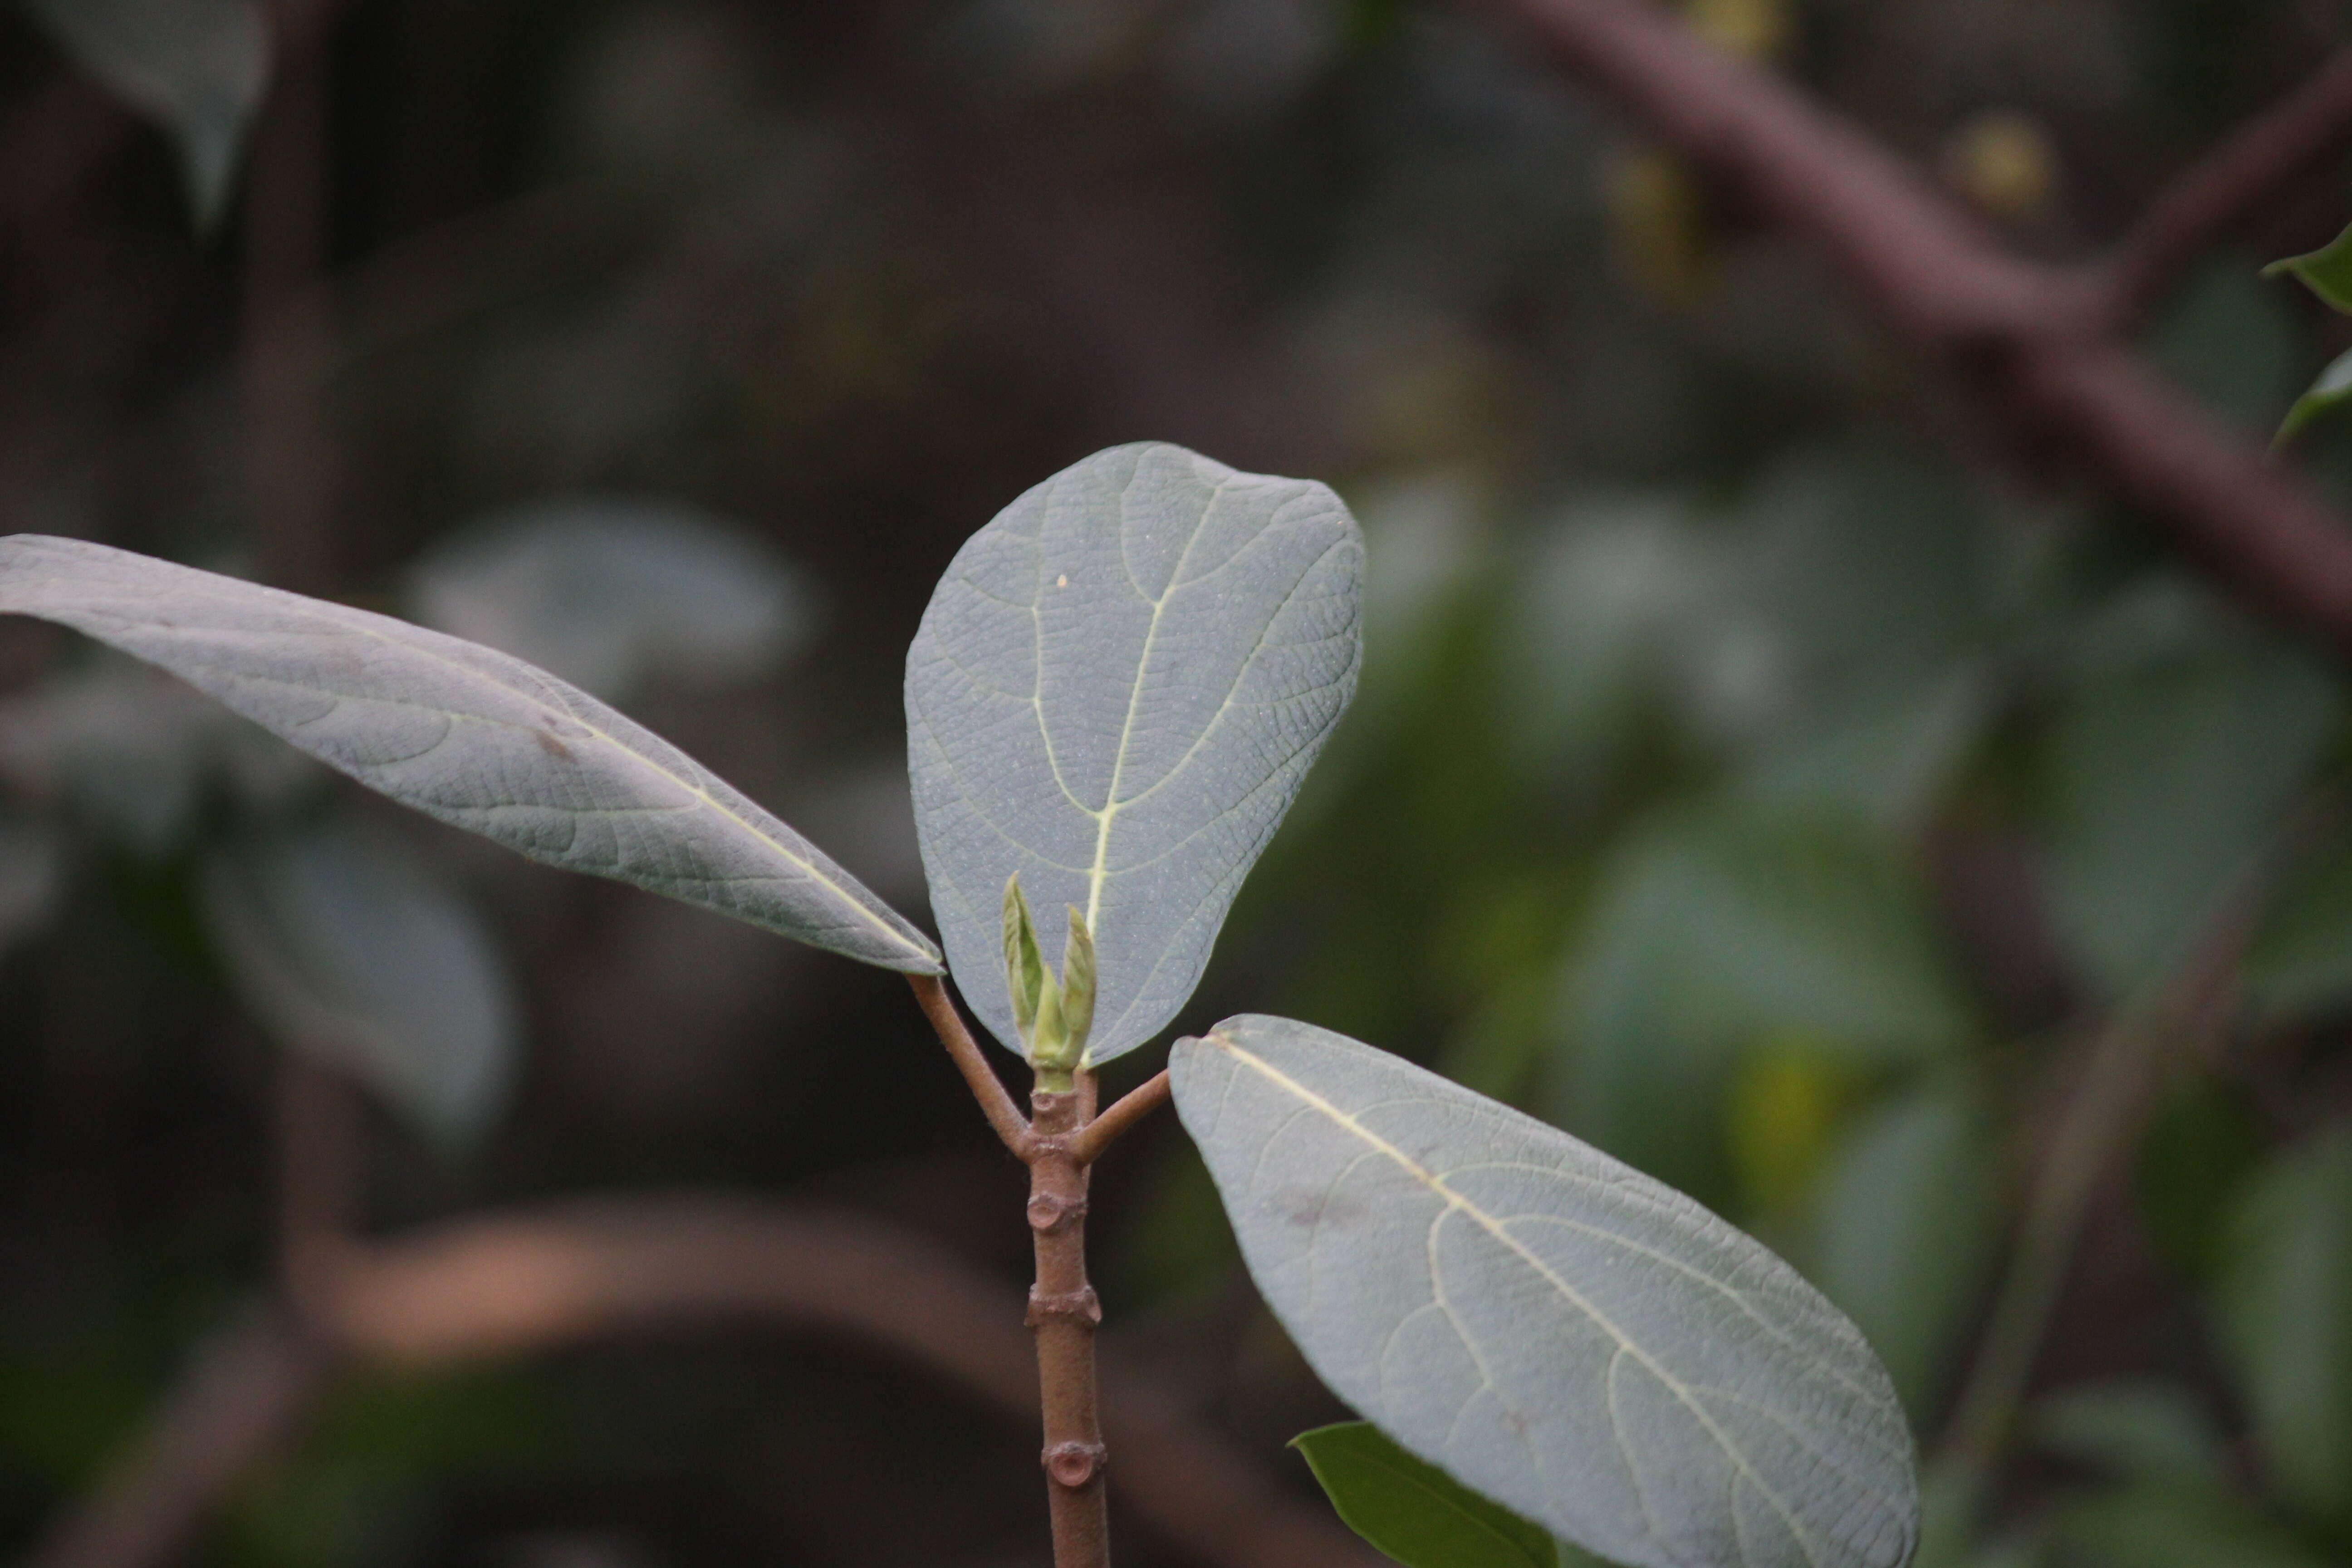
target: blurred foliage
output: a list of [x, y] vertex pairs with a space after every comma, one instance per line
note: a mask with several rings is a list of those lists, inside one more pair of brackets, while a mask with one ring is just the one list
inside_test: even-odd
[[[596, 686], [802, 827], [887, 899], [919, 908], [898, 710], [905, 643], [953, 546], [1022, 488], [1089, 449], [1145, 436], [1341, 485], [1371, 539], [1367, 666], [1360, 702], [1240, 904], [1187, 1028], [1244, 1007], [1290, 1014], [1419, 1057], [1688, 1188], [1803, 1268], [1865, 1331], [1938, 1455], [2057, 1106], [2102, 1027], [2145, 1036], [2146, 1107], [2098, 1193], [2001, 1473], [1938, 1481], [1927, 1568], [2352, 1563], [2352, 817], [2342, 673], [2219, 597], [2107, 505], [1991, 450], [1948, 381], [1892, 344], [1819, 260], [1570, 89], [1509, 35], [1396, 0], [955, 0], [870, 9], [685, 0], [358, 0], [333, 49], [331, 345], [317, 374], [338, 595], [506, 645]], [[1020, 1289], [1018, 1185], [890, 984], [622, 890], [567, 881], [373, 809], [168, 681], [13, 626], [0, 646], [0, 1529], [25, 1542], [108, 1456], [267, 1268], [268, 1055], [299, 1018], [221, 929], [205, 867], [314, 830], [401, 866], [415, 978], [336, 1005], [413, 1021], [457, 966], [513, 996], [514, 1059], [466, 1152], [370, 1125], [368, 1209], [385, 1228], [549, 1192], [670, 1182], [848, 1197], [925, 1229]], [[806, 1563], [1036, 1563], [1034, 1437], [841, 1346], [730, 1338], [691, 1352], [625, 1345], [517, 1369], [350, 1390], [220, 1522], [205, 1555], [236, 1563], [635, 1568], [760, 1558]], [[234, 195], [217, 232], [193, 231], [180, 181], [227, 179], [222, 129], [250, 118], [252, 62], [150, 78], [45, 0], [0, 12], [7, 242], [0, 250], [0, 487], [13, 521], [220, 566], [274, 558], [252, 479], [239, 265], [269, 215]], [[1704, 0], [1691, 22], [1818, 92], [2039, 253], [2088, 254], [2180, 163], [2348, 37], [2333, 10], [2275, 0], [1980, 7], [1906, 0]], [[1260, 1453], [1338, 1412], [1248, 1296], [1199, 1162], [1163, 1131], [1105, 1163], [1095, 1209], [1110, 1321], [1210, 1418]], [[2257, 258], [2312, 252], [2346, 217], [2336, 170], [2187, 279], [2146, 339], [2159, 365], [2223, 419], [2265, 433], [2347, 341], [2317, 300], [2259, 277]], [[2315, 417], [2288, 454], [2346, 495], [2352, 437]], [[363, 926], [359, 902], [294, 920], [312, 946]], [[92, 79], [182, 140], [123, 132]], [[299, 897], [364, 899], [355, 874], [313, 879]], [[879, 1130], [838, 1111], [882, 1092]]]

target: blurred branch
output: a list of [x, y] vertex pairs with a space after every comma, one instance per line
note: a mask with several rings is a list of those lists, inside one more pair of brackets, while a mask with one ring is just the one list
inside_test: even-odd
[[[2116, 337], [2116, 285], [2021, 259], [1880, 144], [1780, 81], [1707, 45], [1662, 11], [1627, 0], [1488, 0], [1528, 25], [1561, 64], [1618, 101], [1653, 133], [1777, 220], [1825, 247], [1898, 329], [1958, 368], [2032, 448], [2075, 460], [2138, 507], [2208, 572], [2280, 620], [2352, 652], [2352, 533], [2298, 481], [2168, 384]], [[2284, 130], [2244, 132], [2243, 172], [2274, 181], [2320, 153], [2344, 117], [2342, 68], [2335, 67], [2288, 102]], [[2225, 222], [2242, 209], [2220, 201], [2218, 191], [2184, 205], [2133, 267], [2148, 286], [2198, 242], [2198, 224]], [[2201, 163], [2190, 177], [2201, 184], [2222, 177]]]
[[195, 1525], [285, 1436], [314, 1403], [331, 1363], [331, 1353], [280, 1307], [270, 1303], [251, 1311], [201, 1349], [193, 1371], [145, 1431], [28, 1553], [25, 1568], [142, 1568], [173, 1560]]
[[[208, 1510], [324, 1392], [335, 1356], [411, 1369], [545, 1352], [604, 1337], [735, 1320], [842, 1332], [912, 1361], [1011, 1417], [1036, 1421], [1037, 1377], [1015, 1292], [919, 1237], [862, 1213], [714, 1196], [583, 1200], [494, 1218], [462, 1221], [395, 1241], [354, 1245], [319, 1293], [314, 1342], [282, 1314], [259, 1317], [210, 1352], [163, 1419], [28, 1559], [28, 1568], [154, 1568], [182, 1544]], [[1183, 1551], [1227, 1568], [1369, 1568], [1377, 1560], [1324, 1510], [1296, 1499], [1193, 1421], [1178, 1396], [1113, 1352], [1101, 1365], [1109, 1439], [1120, 1448], [1120, 1497]]]
[[2098, 1192], [2135, 1138], [2168, 1077], [2210, 1051], [2223, 1036], [2234, 999], [2234, 983], [2278, 861], [2294, 841], [2292, 830], [2272, 850], [2256, 858], [2214, 903], [2178, 970], [2115, 1010], [2094, 1037], [2068, 1083], [2054, 1127], [2034, 1171], [2011, 1253], [1946, 1434], [1945, 1453], [1969, 1477], [1988, 1475], [2007, 1444]]
[[2103, 330], [2120, 333], [2137, 326], [2182, 269], [2218, 237], [2256, 214], [2293, 181], [2313, 173], [2352, 137], [2352, 52], [2326, 63], [2291, 94], [2245, 124], [2189, 166], [2156, 197], [2101, 268], [2097, 312]]

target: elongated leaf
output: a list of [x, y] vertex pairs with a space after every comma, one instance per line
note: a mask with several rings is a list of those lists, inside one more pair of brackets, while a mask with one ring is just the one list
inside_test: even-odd
[[1443, 1471], [1402, 1449], [1369, 1422], [1328, 1426], [1298, 1435], [1290, 1445], [1301, 1451], [1343, 1521], [1385, 1554], [1409, 1568], [1557, 1568], [1559, 1553], [1551, 1534], [1470, 1490]]
[[226, 201], [242, 138], [267, 92], [273, 49], [266, 11], [258, 0], [26, 0], [27, 7], [92, 74], [175, 138], [192, 205], [201, 224], [210, 226]]
[[518, 1008], [488, 932], [464, 900], [425, 875], [399, 847], [346, 823], [330, 822], [268, 835], [217, 852], [206, 865], [203, 891], [212, 930], [248, 1004], [286, 1047], [311, 1053], [359, 1079], [429, 1134], [456, 1142], [478, 1136], [503, 1103], [518, 1045]]
[[2224, 1348], [2232, 1355], [2269, 1476], [2280, 1494], [2339, 1527], [2352, 1526], [2352, 1125], [2340, 1125], [2279, 1155], [2253, 1177], [2241, 1204], [2217, 1304]]
[[593, 698], [513, 658], [393, 619], [82, 542], [22, 534], [0, 540], [0, 608], [65, 624], [173, 672], [304, 751], [395, 800], [552, 865], [621, 879], [887, 969], [938, 973], [936, 949], [921, 934], [791, 829], [677, 750]]
[[912, 773], [924, 860], [950, 963], [966, 1001], [1008, 1047], [1019, 1040], [1002, 970], [1001, 892], [1016, 871], [1034, 909], [1077, 908], [1093, 930], [1097, 960], [1092, 1061], [1111, 1058], [1150, 1039], [1190, 996], [1241, 879], [1270, 837], [1351, 693], [1360, 659], [1360, 537], [1345, 507], [1316, 482], [1242, 474], [1176, 447], [1149, 443], [1100, 452], [1024, 494], [963, 546], [936, 590], [909, 654], [907, 690]]
[[1913, 1549], [1918, 1510], [1910, 1437], [1889, 1379], [1852, 1324], [1780, 1260], [1690, 1200], [1549, 1126], [1354, 1040], [1297, 1022], [1244, 1015], [1176, 1045], [1171, 1063], [1177, 1108], [1214, 1175], [1255, 1280], [1303, 1352], [1332, 1389], [1402, 1445], [1472, 1488], [1587, 1549], [1642, 1568], [1895, 1568]]

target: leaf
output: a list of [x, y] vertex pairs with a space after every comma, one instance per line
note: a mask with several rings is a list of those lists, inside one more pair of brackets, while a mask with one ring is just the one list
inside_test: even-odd
[[1240, 473], [1173, 446], [1144, 443], [1098, 453], [1024, 494], [962, 547], [935, 592], [909, 654], [907, 690], [912, 773], [923, 857], [950, 963], [967, 1003], [1008, 1047], [1019, 1040], [1003, 976], [999, 894], [1015, 872], [1037, 907], [1075, 906], [1094, 934], [1098, 966], [1090, 1060], [1103, 1062], [1151, 1038], [1190, 997], [1241, 879], [1270, 837], [1351, 694], [1360, 660], [1360, 536], [1343, 505], [1319, 483]]
[[1551, 1534], [1462, 1486], [1444, 1472], [1401, 1448], [1369, 1422], [1331, 1425], [1298, 1435], [1289, 1445], [1300, 1450], [1342, 1520], [1380, 1551], [1409, 1568], [1558, 1568], [1559, 1554]]
[[2200, 269], [2171, 304], [2151, 336], [2148, 351], [2158, 368], [2197, 399], [2249, 432], [2272, 428], [2291, 399], [2307, 353], [2291, 310], [2273, 291], [2264, 289], [2240, 257], [2224, 257]]
[[619, 700], [655, 676], [709, 680], [744, 677], [772, 666], [805, 637], [813, 618], [809, 591], [785, 564], [742, 534], [690, 508], [674, 503], [582, 498], [537, 503], [490, 520], [430, 552], [411, 572], [411, 592], [420, 622], [513, 655], [610, 700]]
[[400, 802], [551, 865], [618, 879], [887, 969], [938, 973], [936, 949], [920, 933], [782, 823], [670, 745], [589, 696], [510, 657], [400, 621], [79, 541], [21, 534], [0, 540], [0, 608], [62, 623], [171, 671], [311, 755]]
[[2273, 262], [2261, 270], [2266, 279], [2286, 272], [2297, 278], [2324, 301], [2340, 312], [2352, 313], [2352, 226], [2348, 226], [2323, 248]]
[[2104, 653], [2076, 677], [2057, 716], [2049, 758], [2053, 775], [2050, 868], [2053, 900], [2059, 924], [2111, 999], [2127, 996], [2186, 956], [2185, 948], [2272, 841], [2282, 812], [2306, 778], [2336, 710], [2328, 673], [2300, 651], [2251, 636], [2191, 625], [2172, 645]]
[[2272, 1017], [2310, 1016], [2342, 1007], [2352, 999], [2352, 832], [2340, 831], [2322, 847], [2283, 868], [2282, 884], [2263, 914], [2243, 960], [2242, 979], [2246, 995], [2260, 1012]]
[[2268, 1471], [2280, 1494], [2341, 1526], [2352, 1523], [2352, 1126], [2341, 1126], [2285, 1152], [2254, 1177], [2239, 1208], [2218, 1303], [2223, 1346], [2230, 1352]]
[[1819, 1243], [1811, 1279], [1856, 1324], [1885, 1363], [1907, 1408], [1923, 1420], [1932, 1415], [1945, 1388], [1959, 1334], [1967, 1328], [1992, 1258], [1999, 1215], [1997, 1164], [1991, 1134], [1977, 1095], [1966, 1080], [1939, 1077], [1876, 1108], [1853, 1128], [1830, 1173], [1818, 1214]]
[[247, 840], [213, 854], [204, 869], [204, 902], [213, 931], [245, 1001], [281, 1041], [353, 1075], [430, 1135], [452, 1142], [478, 1138], [503, 1104], [517, 1052], [518, 1008], [490, 936], [470, 906], [420, 870], [413, 855], [346, 822], [331, 821]]
[[1874, 1063], [1920, 1061], [1969, 1038], [1971, 1013], [1954, 983], [1916, 879], [1880, 844], [1842, 822], [1782, 818], [1738, 810], [1666, 820], [1630, 838], [1604, 872], [1560, 1018], [1570, 1068], [1562, 1077], [1570, 1125], [1614, 1154], [1667, 1182], [1712, 1196], [1727, 1191], [1717, 1107], [1741, 1047], [1769, 1031], [1801, 1031]]
[[2221, 1438], [2185, 1389], [2167, 1383], [2149, 1381], [2095, 1384], [2041, 1402], [2032, 1422], [2038, 1447], [2096, 1465], [2118, 1479], [2155, 1486], [2222, 1496], [2228, 1491], [2228, 1458]]
[[27, 9], [87, 70], [175, 139], [193, 210], [201, 227], [210, 227], [226, 205], [241, 143], [268, 90], [273, 50], [268, 16], [258, 0], [25, 0]]
[[2352, 351], [2333, 360], [2290, 407], [2273, 439], [2273, 451], [2280, 449], [2314, 419], [2343, 404], [2352, 394]]
[[1244, 1015], [1176, 1045], [1170, 1064], [1178, 1110], [1210, 1166], [1255, 1282], [1307, 1360], [1333, 1390], [1406, 1448], [1491, 1499], [1590, 1550], [1642, 1568], [1895, 1568], [1911, 1553], [1918, 1515], [1910, 1437], [1893, 1389], [1857, 1331], [1822, 1296], [1771, 1254], [1687, 1198], [1548, 1126], [1357, 1041], [1291, 1020]]

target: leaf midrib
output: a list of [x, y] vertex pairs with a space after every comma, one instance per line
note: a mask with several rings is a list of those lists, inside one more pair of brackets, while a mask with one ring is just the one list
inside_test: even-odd
[[1214, 1030], [1203, 1038], [1393, 1162], [1452, 1209], [1460, 1212], [1517, 1257], [1613, 1342], [1622, 1354], [1632, 1357], [1673, 1394], [1748, 1481], [1773, 1508], [1811, 1564], [1818, 1568], [1822, 1560], [1794, 1513], [1755, 1470], [1743, 1451], [1692, 1396], [1686, 1385], [1670, 1374], [1649, 1352], [1480, 1207], [1447, 1184], [1444, 1178], [1363, 1125], [1353, 1116], [1222, 1033]]
[[[899, 947], [932, 963], [939, 962], [822, 871], [739, 814], [725, 807], [698, 783], [677, 774], [580, 715], [446, 657], [428, 646], [389, 635], [362, 622], [319, 613], [297, 595], [290, 595], [297, 613], [336, 628], [358, 633], [377, 642], [430, 660], [468, 679], [488, 684], [517, 698], [537, 711], [578, 725], [592, 740], [685, 791], [699, 804], [795, 867]], [[338, 702], [382, 701], [433, 713], [452, 721], [470, 721], [518, 731], [530, 728], [483, 715], [468, 714], [428, 703], [341, 693], [324, 687], [232, 671], [246, 679], [258, 679], [324, 695]], [[186, 637], [199, 628], [143, 617], [132, 623]], [[72, 584], [56, 574], [49, 580], [70, 590]], [[485, 647], [484, 650], [501, 659], [513, 658]], [[247, 584], [267, 593], [279, 593], [262, 584]]]

